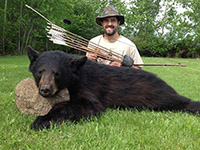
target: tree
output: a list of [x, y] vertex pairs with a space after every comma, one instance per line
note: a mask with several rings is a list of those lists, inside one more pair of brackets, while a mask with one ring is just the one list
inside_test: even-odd
[[[14, 1], [0, 0], [0, 37], [2, 37], [0, 40], [0, 54], [25, 54], [27, 45], [31, 45], [36, 49], [40, 51], [46, 50], [57, 49], [63, 50], [72, 53], [77, 53], [77, 51], [67, 47], [54, 44], [47, 38], [47, 32], [45, 29], [47, 25], [45, 20], [44, 20], [32, 11], [25, 7], [25, 3], [29, 5], [45, 16], [55, 24], [83, 37], [89, 39], [104, 32], [102, 28], [95, 23], [95, 18], [102, 15], [103, 10], [108, 3], [108, 0], [50, 0], [52, 1], [44, 0], [37, 1], [33, 0], [26, 0]], [[187, 57], [196, 57], [200, 56], [200, 7], [200, 0], [138, 0], [130, 1], [126, 4], [124, 0], [113, 0], [109, 2], [118, 9], [119, 13], [125, 15], [125, 24], [119, 27], [119, 32], [133, 41], [136, 45], [142, 54], [143, 50], [148, 49], [156, 53], [164, 56]], [[63, 24], [63, 19], [69, 19], [73, 23], [70, 25]], [[178, 13], [177, 8], [180, 7], [186, 8], [184, 13]]]
[[126, 13], [126, 18], [128, 18], [126, 21], [126, 25], [124, 33], [131, 39], [135, 42], [139, 50], [149, 49], [152, 50], [158, 49], [157, 45], [156, 44], [158, 41], [157, 37], [156, 32], [158, 32], [158, 23], [156, 20], [156, 18], [160, 10], [160, 1], [162, 0], [147, 0], [149, 1], [143, 0], [137, 0], [133, 1], [130, 1], [129, 3], [129, 7], [127, 15]]
[[3, 47], [2, 45], [2, 54], [5, 54], [5, 25], [6, 27], [5, 23], [6, 25], [7, 13], [7, 0], [5, 0], [4, 14], [4, 15], [3, 19], [4, 17], [3, 22], [3, 29], [2, 33], [3, 31], [2, 36], [3, 34], [2, 38], [3, 42], [2, 43]]

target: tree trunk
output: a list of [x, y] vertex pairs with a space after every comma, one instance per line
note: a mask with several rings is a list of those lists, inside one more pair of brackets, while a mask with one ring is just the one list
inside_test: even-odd
[[23, 52], [21, 48], [21, 21], [22, 15], [23, 5], [23, 1], [21, 1], [20, 14], [20, 20], [19, 24], [18, 37], [18, 53], [22, 53]]
[[4, 18], [3, 31], [3, 42], [2, 53], [4, 56], [5, 52], [5, 26], [7, 15], [6, 17], [7, 5], [7, 0], [5, 0], [4, 14]]
[[30, 35], [33, 29], [34, 25], [33, 21], [30, 29], [27, 34], [26, 40], [23, 51], [25, 52], [26, 50], [26, 48], [28, 44], [29, 38], [30, 40]]
[[49, 44], [48, 46], [49, 43], [47, 39], [46, 41], [46, 51], [48, 51], [48, 50]]

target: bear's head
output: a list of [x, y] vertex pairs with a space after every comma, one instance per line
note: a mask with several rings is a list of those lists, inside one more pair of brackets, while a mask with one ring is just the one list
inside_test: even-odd
[[32, 73], [39, 91], [40, 95], [44, 96], [45, 97], [49, 97], [54, 95], [59, 91], [65, 88], [67, 88], [76, 81], [78, 80], [78, 75], [77, 75], [80, 68], [84, 65], [87, 60], [87, 57], [77, 58], [76, 58], [61, 51], [51, 51], [40, 53], [29, 46], [27, 48], [28, 57], [30, 61], [30, 64], [29, 69]]

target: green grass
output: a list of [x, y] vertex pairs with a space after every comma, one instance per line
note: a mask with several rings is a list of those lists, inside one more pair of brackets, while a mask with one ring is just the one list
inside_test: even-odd
[[[49, 130], [45, 130], [36, 132], [30, 129], [30, 125], [35, 117], [21, 114], [17, 110], [14, 99], [14, 87], [23, 79], [32, 76], [28, 69], [29, 62], [26, 56], [18, 56], [16, 57], [0, 57], [0, 129], [0, 150], [30, 150], [28, 149], [35, 150], [48, 150], [53, 149], [57, 150], [61, 149], [78, 150], [127, 150], [131, 149], [148, 150], [163, 150], [168, 149], [172, 150], [185, 149], [198, 150], [200, 146], [200, 116], [197, 116], [184, 113], [161, 112], [143, 111], [140, 112], [136, 110], [108, 110], [99, 118], [94, 118], [90, 120], [85, 120], [79, 123], [75, 124], [68, 122]], [[154, 58], [143, 58], [145, 63], [168, 63], [172, 61], [175, 61], [187, 64], [187, 67], [144, 67], [143, 69], [154, 73], [165, 81], [177, 90], [177, 92], [194, 100], [200, 100], [200, 88], [199, 84], [200, 80], [200, 59], [176, 59]]]

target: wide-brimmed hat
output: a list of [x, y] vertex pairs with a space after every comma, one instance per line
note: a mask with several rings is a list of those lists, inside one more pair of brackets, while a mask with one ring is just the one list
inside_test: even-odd
[[120, 25], [123, 24], [124, 24], [124, 20], [125, 20], [123, 15], [119, 15], [118, 12], [118, 11], [114, 6], [110, 5], [109, 5], [105, 7], [103, 12], [102, 15], [103, 16], [98, 16], [96, 19], [96, 23], [99, 25], [101, 25], [102, 19], [108, 17], [114, 17], [114, 16], [118, 18], [118, 21], [120, 21]]

